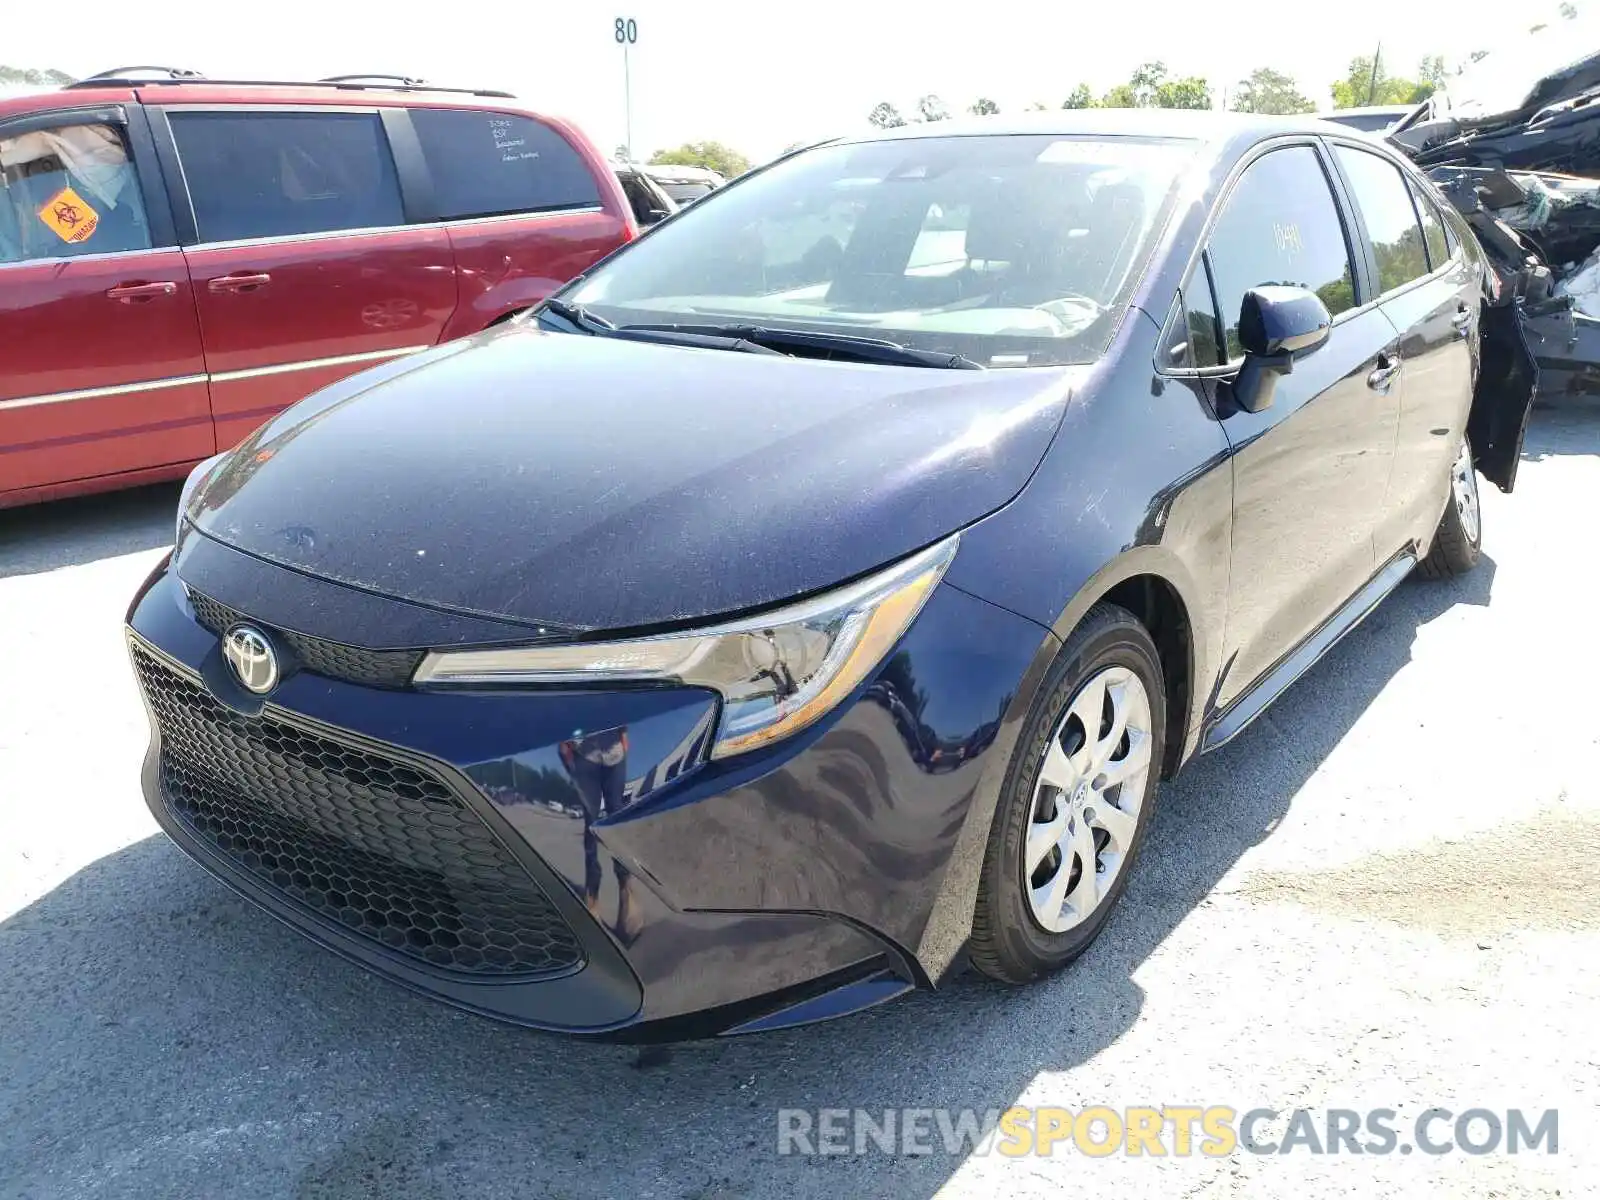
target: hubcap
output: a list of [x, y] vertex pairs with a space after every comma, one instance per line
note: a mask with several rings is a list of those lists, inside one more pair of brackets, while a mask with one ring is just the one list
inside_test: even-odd
[[1036, 785], [1021, 867], [1024, 887], [1034, 919], [1048, 932], [1063, 933], [1088, 919], [1117, 880], [1131, 850], [1151, 764], [1151, 714], [1148, 693], [1137, 675], [1123, 667], [1110, 667], [1091, 676], [1077, 691], [1047, 746]]
[[1475, 470], [1469, 445], [1464, 438], [1452, 471], [1452, 500], [1456, 507], [1462, 528], [1470, 542], [1475, 546], [1479, 541], [1481, 525], [1478, 489]]

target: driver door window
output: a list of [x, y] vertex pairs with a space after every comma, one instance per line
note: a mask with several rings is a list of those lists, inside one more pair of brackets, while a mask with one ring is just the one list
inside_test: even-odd
[[1278, 284], [1300, 286], [1317, 293], [1333, 317], [1356, 305], [1350, 253], [1343, 226], [1317, 152], [1311, 146], [1293, 146], [1271, 152], [1253, 163], [1236, 184], [1210, 236], [1210, 253], [1228, 362], [1242, 358], [1237, 325], [1245, 292], [1258, 286]]

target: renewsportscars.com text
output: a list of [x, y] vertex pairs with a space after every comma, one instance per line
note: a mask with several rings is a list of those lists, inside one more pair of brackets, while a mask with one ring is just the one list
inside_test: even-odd
[[1352, 1109], [1237, 1110], [1226, 1106], [1161, 1105], [1117, 1108], [1014, 1107], [1007, 1109], [780, 1109], [777, 1114], [777, 1153], [808, 1156], [969, 1154], [1017, 1157], [1075, 1152], [1087, 1156], [1224, 1157], [1241, 1152], [1263, 1155], [1410, 1155], [1559, 1153], [1559, 1110], [1429, 1108], [1409, 1118], [1390, 1108]]

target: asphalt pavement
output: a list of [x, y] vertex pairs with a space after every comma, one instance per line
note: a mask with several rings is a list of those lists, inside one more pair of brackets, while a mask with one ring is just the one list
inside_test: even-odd
[[[1600, 410], [1537, 412], [1515, 496], [1485, 492], [1486, 558], [1472, 576], [1442, 585], [1412, 579], [1245, 734], [1168, 785], [1133, 883], [1099, 943], [1066, 975], [1024, 990], [968, 978], [837, 1023], [762, 1037], [644, 1050], [571, 1041], [507, 1028], [410, 995], [322, 951], [213, 883], [160, 836], [139, 795], [136, 772], [148, 735], [119, 632], [131, 592], [170, 541], [174, 487], [0, 513], [0, 1197], [783, 1197], [980, 1195], [1223, 1196], [1584, 1196], [1600, 1184], [1600, 645], [1593, 608], [1600, 590]], [[1401, 1123], [1428, 1108], [1559, 1111], [1557, 1153], [1120, 1155], [1007, 1158], [983, 1153], [779, 1155], [779, 1109], [1006, 1108], [1011, 1105], [1397, 1109]]]

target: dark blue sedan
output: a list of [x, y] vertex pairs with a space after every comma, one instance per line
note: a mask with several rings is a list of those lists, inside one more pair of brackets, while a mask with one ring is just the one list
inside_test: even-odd
[[1161, 780], [1235, 735], [1415, 568], [1436, 578], [1470, 570], [1480, 555], [1479, 473], [1509, 492], [1537, 376], [1508, 297], [1490, 279], [1470, 228], [1412, 167], [1382, 146], [1332, 124], [1214, 114], [1074, 112], [1034, 125], [925, 125], [796, 152], [672, 217], [511, 325], [346, 380], [304, 401], [195, 473], [184, 490], [176, 548], [133, 600], [127, 638], [154, 729], [143, 786], [170, 837], [220, 879], [327, 947], [408, 986], [474, 1011], [541, 1028], [632, 1038], [767, 1030], [844, 1013], [947, 978], [964, 964], [1016, 984], [1059, 970], [1100, 934], [1133, 869]]

